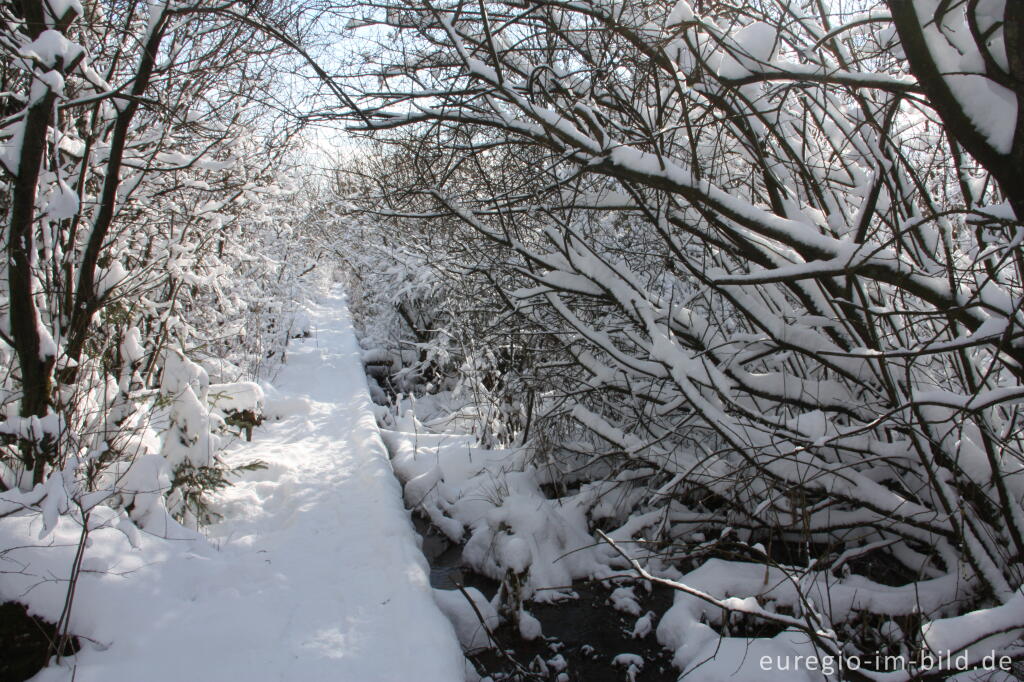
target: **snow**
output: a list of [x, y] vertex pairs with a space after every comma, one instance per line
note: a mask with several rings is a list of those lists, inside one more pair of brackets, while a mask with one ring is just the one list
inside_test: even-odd
[[47, 0], [47, 4], [54, 16], [60, 18], [70, 11], [79, 16], [83, 15], [83, 8], [79, 0]]
[[[1014, 139], [1018, 105], [1013, 92], [989, 78], [977, 45], [971, 38], [965, 18], [960, 16], [954, 21], [949, 14], [940, 27], [934, 22], [925, 22], [921, 29], [929, 51], [951, 92], [979, 132], [984, 135], [995, 150], [1003, 155], [1010, 152]], [[986, 48], [996, 61], [1005, 61], [1006, 48], [1004, 39], [995, 34]], [[937, 0], [921, 0], [916, 10], [919, 17], [934, 16], [938, 6]]]
[[654, 630], [653, 621], [655, 614], [650, 611], [636, 620], [632, 633], [632, 637], [641, 639], [646, 637]]
[[737, 31], [732, 37], [739, 49], [726, 54], [720, 65], [718, 73], [722, 78], [741, 78], [750, 74], [753, 70], [757, 70], [759, 63], [766, 63], [771, 61], [777, 39], [777, 34], [774, 28], [762, 22], [754, 22]]
[[612, 665], [626, 668], [626, 678], [631, 682], [635, 682], [637, 676], [644, 666], [644, 661], [642, 657], [638, 655], [629, 653], [622, 653], [615, 656], [612, 661]]
[[210, 403], [225, 413], [250, 411], [256, 414], [262, 414], [264, 399], [264, 392], [256, 382], [243, 381], [231, 383], [210, 384], [208, 394]]
[[127, 330], [121, 343], [120, 352], [123, 360], [129, 364], [139, 362], [145, 355], [145, 350], [142, 341], [141, 331], [137, 327], [133, 326]]
[[679, 0], [676, 4], [665, 21], [665, 26], [672, 26], [683, 23], [694, 21], [695, 17], [692, 7], [688, 0]]
[[[465, 587], [463, 591], [434, 589], [434, 597], [439, 607], [452, 623], [458, 636], [459, 642], [465, 651], [470, 652], [482, 649], [493, 648], [494, 644], [487, 631], [496, 629], [502, 622], [495, 608], [480, 591], [472, 587]], [[479, 621], [483, 618], [483, 624]], [[471, 605], [469, 599], [473, 600]]]
[[[98, 503], [92, 511], [90, 540], [72, 614], [70, 631], [82, 637], [82, 652], [37, 674], [36, 682], [120, 680], [176, 681], [183, 680], [329, 680], [451, 682], [465, 680], [466, 668], [456, 632], [434, 600], [428, 579], [428, 571], [372, 414], [357, 346], [343, 296], [331, 293], [310, 311], [316, 335], [294, 342], [268, 403], [307, 400], [309, 410], [281, 410], [281, 419], [256, 431], [253, 444], [236, 443], [224, 456], [230, 466], [262, 459], [269, 468], [249, 473], [213, 500], [223, 521], [205, 529], [205, 538], [162, 517], [173, 541], [158, 536], [152, 523], [141, 534], [122, 514]], [[65, 583], [49, 578], [67, 576], [81, 528], [66, 514], [47, 540], [28, 547], [47, 525], [39, 512], [7, 517], [0, 531], [5, 561], [29, 566], [22, 572], [0, 571], [0, 598], [24, 600], [31, 611], [56, 620], [63, 604]], [[206, 373], [174, 354], [173, 387], [191, 395]], [[0, 507], [31, 503], [42, 491], [3, 494]], [[167, 463], [151, 454], [136, 463], [159, 468], [138, 478], [151, 481]], [[159, 491], [137, 491], [136, 505], [159, 505]], [[67, 494], [53, 494], [54, 504], [65, 505]]]
[[101, 269], [96, 285], [97, 295], [101, 297], [105, 295], [128, 278], [128, 273], [119, 260], [114, 262], [107, 268]]
[[[686, 673], [699, 669], [700, 679], [709, 681], [733, 679], [788, 680], [821, 680], [809, 669], [783, 668], [781, 664], [766, 668], [759, 663], [765, 655], [774, 661], [794, 661], [799, 657], [836, 655], [818, 650], [806, 632], [799, 631], [807, 625], [794, 618], [791, 627], [771, 638], [722, 637], [711, 625], [721, 623], [725, 609], [742, 613], [770, 615], [776, 622], [785, 623], [789, 618], [772, 609], [776, 606], [787, 606], [795, 611], [810, 604], [822, 609], [816, 616], [835, 623], [847, 619], [856, 611], [896, 616], [919, 613], [934, 617], [964, 596], [964, 586], [956, 572], [933, 579], [896, 587], [875, 583], [861, 576], [853, 575], [841, 580], [830, 580], [819, 573], [797, 577], [797, 570], [711, 559], [681, 578], [677, 584], [687, 589], [676, 592], [673, 606], [663, 615], [656, 628], [659, 643], [675, 651], [674, 664]], [[1012, 623], [1019, 614], [1021, 601], [958, 618], [934, 620], [924, 626], [925, 639], [934, 650], [955, 650], [985, 631], [977, 625], [980, 621]], [[887, 632], [893, 636], [899, 627], [888, 621]], [[761, 606], [761, 600], [773, 608]]]
[[1008, 154], [1012, 148], [1016, 128], [1015, 124], [1018, 104], [1014, 92], [983, 76], [975, 74], [945, 74], [945, 79], [954, 95], [979, 131], [986, 136], [989, 142], [999, 153]]
[[611, 593], [610, 598], [613, 607], [618, 611], [631, 614], [638, 617], [642, 611], [633, 587], [618, 587]]
[[1007, 603], [990, 608], [977, 610], [955, 617], [933, 621], [924, 625], [922, 631], [926, 643], [932, 651], [938, 653], [966, 651], [970, 661], [976, 663], [985, 657], [1003, 649], [1016, 641], [1024, 630], [1024, 591], [1018, 590]]
[[527, 641], [531, 641], [543, 636], [541, 624], [534, 616], [524, 609], [521, 609], [518, 613], [518, 628], [520, 636]]
[[19, 50], [19, 54], [24, 57], [37, 59], [43, 64], [51, 68], [55, 66], [58, 59], [62, 60], [65, 65], [80, 57], [84, 50], [81, 46], [69, 40], [57, 30], [49, 29], [44, 31], [33, 41]]

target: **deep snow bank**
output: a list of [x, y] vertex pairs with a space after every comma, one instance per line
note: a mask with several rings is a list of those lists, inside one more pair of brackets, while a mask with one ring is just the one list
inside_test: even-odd
[[[216, 498], [216, 510], [225, 518], [200, 537], [169, 539], [143, 534], [133, 538], [117, 528], [116, 515], [92, 532], [70, 630], [84, 639], [80, 654], [40, 673], [35, 680], [69, 680], [78, 681], [281, 680], [375, 682], [453, 682], [464, 679], [464, 660], [453, 628], [432, 599], [427, 569], [371, 411], [358, 349], [343, 296], [332, 293], [309, 312], [315, 332], [310, 338], [295, 340], [274, 390], [267, 387], [266, 409], [271, 418], [250, 444], [237, 444], [226, 454], [232, 465], [262, 459], [270, 468], [252, 472]], [[34, 612], [53, 619], [59, 615], [79, 528], [63, 522], [41, 547], [24, 547], [5, 553], [5, 568], [21, 571], [0, 573], [0, 598], [24, 600]], [[5, 518], [0, 525], [2, 547], [36, 544], [42, 522], [39, 514]]]

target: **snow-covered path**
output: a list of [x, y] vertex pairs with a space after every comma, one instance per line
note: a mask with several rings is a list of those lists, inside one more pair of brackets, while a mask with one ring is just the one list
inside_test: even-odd
[[[454, 631], [432, 599], [427, 570], [371, 411], [358, 348], [343, 297], [332, 293], [311, 310], [313, 337], [294, 341], [268, 403], [287, 416], [255, 430], [254, 443], [234, 446], [226, 457], [234, 465], [260, 458], [270, 465], [268, 470], [252, 472], [218, 498], [218, 511], [226, 517], [207, 531], [219, 551], [197, 545], [187, 552], [170, 552], [134, 569], [132, 575], [84, 593], [78, 608], [110, 612], [111, 604], [89, 603], [109, 598], [118, 600], [116, 623], [98, 627], [112, 645], [105, 651], [84, 651], [78, 656], [76, 681], [225, 681], [454, 682], [464, 679], [464, 661]], [[37, 679], [67, 679], [68, 669], [50, 668]], [[148, 542], [143, 553], [155, 550]]]

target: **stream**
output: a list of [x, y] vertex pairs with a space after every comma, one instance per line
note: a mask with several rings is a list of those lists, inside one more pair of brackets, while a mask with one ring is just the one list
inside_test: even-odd
[[[520, 637], [514, 625], [504, 623], [494, 634], [505, 656], [493, 650], [467, 654], [482, 675], [489, 675], [494, 681], [549, 680], [560, 682], [676, 682], [679, 672], [672, 666], [669, 652], [658, 644], [653, 632], [642, 638], [632, 637], [636, 616], [620, 612], [611, 606], [610, 597], [613, 587], [601, 581], [578, 581], [572, 585], [577, 598], [553, 603], [530, 601], [527, 608], [541, 623], [544, 636], [530, 642]], [[433, 588], [454, 591], [459, 585], [477, 588], [490, 600], [501, 587], [497, 581], [477, 573], [463, 562], [461, 546], [448, 540], [427, 521], [413, 512], [414, 525], [423, 540], [422, 548], [430, 566], [430, 580]], [[667, 588], [655, 585], [649, 593], [637, 584], [635, 591], [643, 613], [653, 611], [656, 615], [654, 622], [672, 605], [673, 593]], [[612, 662], [618, 654], [633, 654], [643, 659], [643, 667], [636, 671]]]
[[[679, 671], [672, 666], [670, 653], [658, 643], [653, 631], [644, 637], [633, 638], [633, 630], [638, 616], [620, 612], [612, 606], [610, 596], [615, 587], [635, 584], [619, 581], [614, 586], [601, 581], [577, 581], [571, 586], [576, 598], [555, 603], [528, 601], [527, 610], [541, 623], [544, 636], [531, 641], [522, 638], [514, 624], [505, 623], [493, 633], [500, 648], [466, 653], [481, 675], [496, 682], [517, 682], [523, 680], [564, 682], [677, 682]], [[463, 561], [461, 545], [453, 542], [413, 509], [413, 523], [422, 540], [422, 550], [429, 564], [431, 587], [442, 590], [457, 590], [459, 586], [476, 588], [490, 600], [498, 593], [500, 583], [475, 571]], [[653, 612], [655, 625], [673, 603], [673, 590], [655, 584], [649, 592], [637, 583], [635, 591], [642, 613]], [[373, 383], [384, 386], [383, 397], [394, 399], [386, 367], [367, 362], [365, 368]], [[629, 667], [612, 662], [620, 654], [631, 654], [642, 659], [642, 667]]]

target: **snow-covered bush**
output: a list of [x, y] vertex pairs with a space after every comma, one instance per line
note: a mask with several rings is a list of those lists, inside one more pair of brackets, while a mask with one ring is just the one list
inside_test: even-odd
[[303, 290], [313, 290], [331, 274], [317, 265], [317, 239], [303, 230], [308, 206], [296, 166], [297, 142], [275, 122], [276, 79], [287, 65], [279, 42], [267, 42], [262, 26], [293, 27], [289, 3], [60, 1], [30, 0], [0, 6], [0, 72], [4, 85], [0, 94], [0, 209], [5, 217], [0, 278], [0, 524], [4, 524], [2, 557], [15, 545], [36, 546], [79, 538], [73, 566], [18, 566], [29, 574], [67, 577], [67, 598], [57, 629], [65, 639], [77, 581], [91, 531], [113, 527], [138, 549], [141, 533], [175, 539], [197, 538], [194, 528], [208, 520], [206, 494], [229, 484], [233, 472], [216, 456], [230, 436], [226, 421], [246, 430], [259, 422], [259, 388], [249, 381], [272, 374], [300, 320], [294, 318]]
[[[364, 156], [338, 169], [340, 180], [324, 200], [327, 207], [316, 211], [323, 228], [340, 247], [337, 251], [363, 345], [368, 349], [363, 361], [372, 367], [369, 375], [382, 385], [378, 399], [385, 403], [397, 394], [416, 395], [440, 393], [453, 396], [461, 425], [489, 444], [500, 448], [521, 439], [529, 428], [532, 410], [518, 398], [530, 393], [528, 370], [532, 357], [544, 344], [509, 313], [501, 291], [510, 284], [509, 274], [495, 262], [493, 244], [457, 220], [407, 220], [389, 216], [412, 203], [423, 206], [416, 187], [430, 162], [384, 148], [368, 147]], [[407, 182], [400, 195], [391, 189]], [[495, 287], [495, 278], [500, 278], [503, 287]]]

